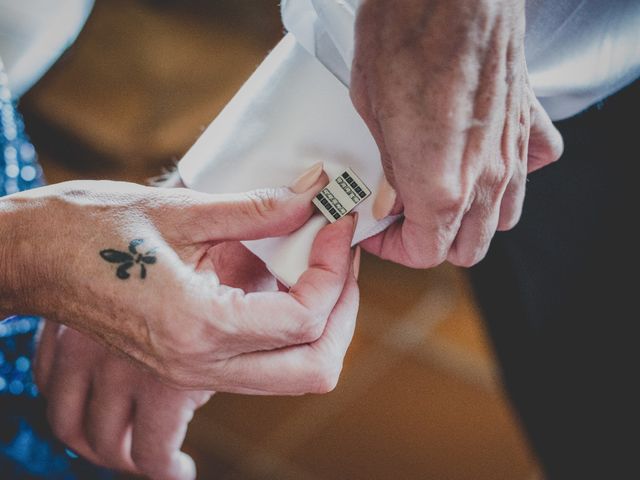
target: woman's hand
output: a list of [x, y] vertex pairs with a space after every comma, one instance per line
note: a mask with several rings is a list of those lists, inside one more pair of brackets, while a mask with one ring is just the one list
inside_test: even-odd
[[[36, 381], [47, 402], [48, 417], [53, 431], [65, 444], [88, 460], [111, 469], [120, 470], [161, 480], [186, 480], [195, 478], [195, 468], [192, 460], [180, 450], [188, 424], [195, 410], [210, 398], [213, 392], [184, 391], [167, 386], [148, 373], [141, 370], [129, 361], [113, 354], [89, 338], [69, 328], [48, 321], [41, 332], [35, 364]], [[249, 292], [276, 292], [280, 287], [263, 262], [238, 242], [225, 242], [209, 249], [203, 262], [215, 270], [223, 284]], [[315, 346], [316, 357], [309, 360], [325, 365], [329, 365], [328, 359], [318, 358], [331, 349], [320, 345]], [[345, 322], [344, 337], [337, 341], [345, 346], [351, 338], [353, 322]], [[291, 369], [300, 367], [289, 361], [283, 374], [288, 377]], [[285, 349], [284, 356], [292, 354]]]
[[40, 390], [47, 399], [47, 415], [52, 429], [58, 438], [74, 451], [94, 464], [159, 480], [191, 480], [196, 478], [195, 464], [188, 455], [180, 451], [189, 423], [195, 411], [211, 397], [212, 392], [185, 391], [167, 386], [147, 372], [141, 370], [129, 361], [114, 354], [84, 335], [72, 329], [46, 321], [40, 337], [35, 365], [35, 377]]
[[355, 58], [352, 72], [351, 93], [354, 104], [368, 125], [381, 151], [386, 177], [391, 185], [384, 188], [374, 211], [380, 216], [403, 212], [404, 218], [386, 231], [364, 242], [363, 247], [384, 258], [415, 267], [430, 267], [447, 260], [467, 267], [482, 259], [496, 230], [508, 230], [517, 224], [521, 213], [527, 173], [557, 160], [562, 152], [562, 138], [536, 99], [529, 85], [524, 53], [525, 0], [405, 0], [391, 3], [385, 0], [364, 0], [357, 17]]
[[300, 227], [312, 213], [311, 199], [326, 182], [320, 171], [293, 187], [238, 195], [207, 195], [184, 189], [161, 189], [114, 182], [71, 182], [6, 197], [5, 212], [14, 213], [12, 252], [14, 279], [9, 283], [16, 292], [28, 292], [29, 305], [34, 300], [34, 308], [28, 308], [25, 301], [17, 311], [41, 315], [74, 328], [130, 356], [166, 382], [184, 388], [260, 393], [300, 393], [329, 391], [334, 386], [353, 331], [358, 299], [350, 249], [354, 221], [351, 216], [322, 229], [314, 244], [309, 269], [289, 291], [249, 292], [222, 284], [208, 255], [214, 245], [237, 239], [245, 240], [286, 234]]

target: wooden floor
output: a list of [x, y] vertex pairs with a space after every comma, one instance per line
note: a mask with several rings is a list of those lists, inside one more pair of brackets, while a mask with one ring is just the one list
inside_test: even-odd
[[[220, 394], [198, 413], [190, 427], [186, 449], [196, 458], [202, 479], [470, 479], [532, 479], [537, 468], [499, 384], [494, 360], [464, 272], [446, 265], [429, 271], [413, 271], [364, 255], [361, 277], [362, 303], [356, 334], [339, 387], [330, 395], [295, 398], [257, 398]], [[50, 182], [79, 178], [110, 178], [142, 182], [159, 173], [178, 159], [282, 35], [275, 0], [232, 1], [160, 1], [98, 0], [94, 13], [75, 46], [20, 103]]]

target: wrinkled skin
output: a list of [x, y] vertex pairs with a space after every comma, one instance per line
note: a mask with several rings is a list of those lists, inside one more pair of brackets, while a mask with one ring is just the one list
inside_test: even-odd
[[[128, 360], [112, 353], [88, 337], [72, 329], [46, 321], [39, 337], [39, 345], [35, 365], [36, 380], [47, 401], [48, 417], [54, 433], [73, 450], [95, 464], [159, 480], [190, 480], [195, 478], [196, 472], [193, 460], [180, 450], [189, 423], [195, 410], [207, 401], [214, 392], [179, 390], [163, 383]], [[204, 262], [218, 272], [221, 283], [250, 292], [278, 291], [279, 286], [262, 262], [237, 242], [227, 242], [210, 249]], [[345, 338], [350, 338], [351, 332], [345, 332]]]
[[[11, 226], [8, 246], [11, 261], [4, 273], [14, 275], [1, 283], [14, 292], [4, 297], [26, 302], [11, 305], [11, 311], [36, 314], [71, 327], [127, 357], [169, 385], [186, 389], [270, 394], [297, 394], [328, 391], [335, 386], [356, 316], [358, 292], [353, 273], [351, 243], [355, 219], [349, 216], [321, 230], [313, 246], [309, 268], [295, 285], [288, 291], [249, 291], [223, 283], [225, 275], [211, 259], [216, 247], [240, 239], [253, 239], [281, 235], [299, 228], [313, 212], [310, 200], [327, 180], [323, 174], [301, 194], [284, 188], [233, 195], [208, 195], [181, 188], [154, 188], [118, 182], [68, 182], [2, 198], [0, 212]], [[157, 262], [147, 265], [147, 277], [142, 279], [140, 265], [133, 265], [128, 279], [116, 278], [116, 264], [106, 262], [99, 254], [104, 248], [126, 251], [132, 239], [145, 239], [138, 251], [153, 249]]]
[[562, 138], [533, 94], [528, 79], [524, 53], [525, 0], [364, 0], [357, 17], [355, 58], [352, 71], [351, 94], [354, 104], [370, 129], [380, 149], [386, 178], [398, 195], [392, 213], [404, 213], [403, 219], [381, 234], [363, 243], [364, 248], [384, 258], [413, 267], [432, 267], [446, 260], [460, 266], [471, 266], [483, 258], [496, 230], [508, 230], [515, 226], [521, 214], [527, 174], [558, 159], [563, 149]]

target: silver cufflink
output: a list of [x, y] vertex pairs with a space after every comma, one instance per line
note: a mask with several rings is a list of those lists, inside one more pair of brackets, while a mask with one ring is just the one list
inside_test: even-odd
[[347, 168], [344, 172], [326, 186], [313, 200], [314, 204], [331, 223], [333, 223], [346, 215], [369, 196], [372, 193], [369, 189], [355, 173], [351, 168]]

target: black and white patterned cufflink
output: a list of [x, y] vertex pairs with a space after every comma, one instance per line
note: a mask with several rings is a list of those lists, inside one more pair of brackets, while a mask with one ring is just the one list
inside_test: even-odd
[[326, 186], [313, 200], [314, 204], [331, 223], [336, 221], [345, 216], [364, 200], [371, 195], [371, 191], [355, 173], [351, 168], [347, 168], [344, 172]]

